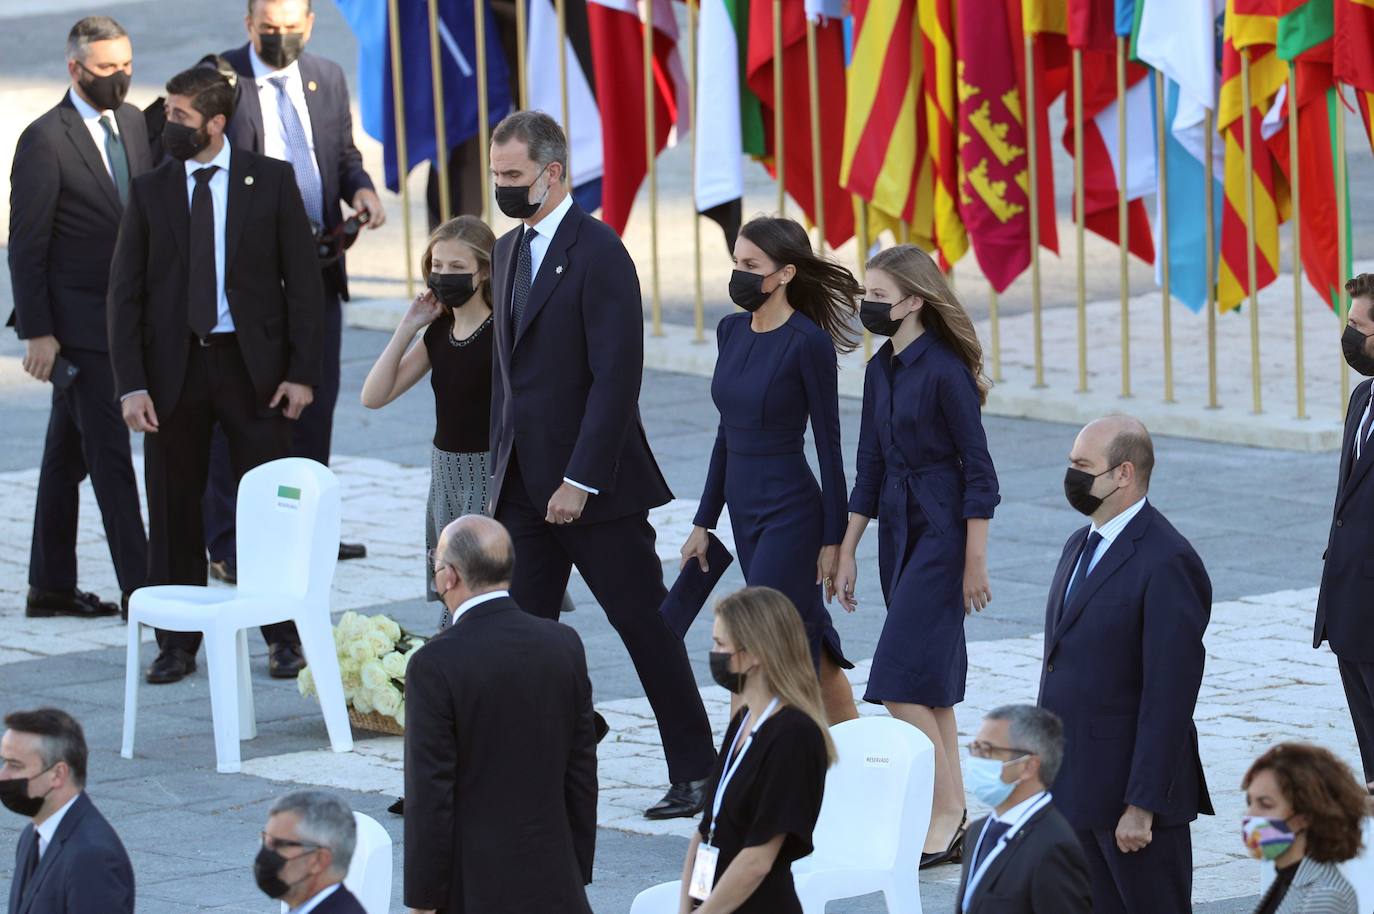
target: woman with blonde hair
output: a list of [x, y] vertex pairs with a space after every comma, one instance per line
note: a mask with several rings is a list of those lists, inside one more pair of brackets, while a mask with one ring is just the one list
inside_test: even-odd
[[847, 610], [856, 608], [856, 549], [870, 519], [879, 516], [879, 567], [887, 614], [873, 660], [864, 700], [885, 705], [894, 717], [918, 726], [936, 748], [936, 774], [931, 822], [920, 866], [958, 861], [967, 819], [953, 706], [963, 700], [968, 663], [963, 617], [991, 601], [986, 559], [989, 522], [999, 501], [998, 485], [979, 411], [990, 385], [983, 373], [982, 351], [971, 321], [931, 257], [913, 245], [900, 245], [881, 252], [868, 262], [860, 320], [874, 334], [891, 338], [873, 356], [866, 369], [855, 482], [850, 496], [848, 528], [841, 547], [835, 587]]
[[813, 852], [812, 834], [821, 808], [826, 770], [836, 759], [805, 628], [794, 606], [781, 592], [765, 587], [749, 587], [723, 598], [716, 606], [710, 667], [714, 680], [743, 701], [730, 723], [707, 788], [703, 818], [685, 857], [680, 898], [680, 912], [759, 914], [802, 914], [792, 879], [791, 863]]

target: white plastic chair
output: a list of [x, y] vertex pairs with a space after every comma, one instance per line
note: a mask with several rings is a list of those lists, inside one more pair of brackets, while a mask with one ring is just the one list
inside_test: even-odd
[[[393, 872], [392, 839], [383, 826], [369, 816], [354, 810], [353, 814], [357, 828], [355, 850], [343, 884], [357, 899], [368, 914], [390, 914], [390, 906]], [[282, 901], [280, 910], [285, 914], [290, 908]]]
[[[840, 759], [827, 773], [824, 800], [813, 838], [814, 853], [792, 864], [795, 886], [805, 914], [824, 914], [826, 902], [881, 891], [891, 914], [922, 914], [917, 866], [930, 818], [935, 764], [933, 744], [916, 727], [890, 718], [872, 717], [843, 722], [830, 729]], [[674, 914], [679, 896], [679, 881], [658, 884], [637, 894], [630, 914]]]
[[340, 532], [340, 498], [338, 480], [327, 467], [305, 458], [286, 458], [263, 464], [244, 475], [239, 484], [236, 513], [238, 537], [238, 586], [232, 589], [179, 585], [148, 586], [132, 593], [129, 608], [122, 757], [132, 759], [140, 674], [139, 650], [142, 626], [204, 633], [218, 772], [240, 772], [240, 740], [256, 737], [256, 723], [248, 661], [247, 628], [288, 621], [296, 623], [306, 661], [312, 672], [333, 751], [351, 752], [353, 745], [330, 620], [329, 600]]
[[[1365, 817], [1362, 824], [1363, 847], [1359, 855], [1338, 865], [1338, 869], [1355, 890], [1357, 894], [1359, 910], [1363, 912], [1374, 911], [1374, 818]], [[1275, 867], [1272, 861], [1262, 861], [1260, 871], [1260, 891], [1261, 895], [1266, 891], [1275, 878]]]

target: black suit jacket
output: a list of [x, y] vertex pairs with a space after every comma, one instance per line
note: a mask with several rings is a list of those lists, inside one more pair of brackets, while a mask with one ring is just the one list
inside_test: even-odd
[[15, 877], [11, 883], [8, 911], [12, 914], [133, 914], [135, 907], [135, 889], [134, 876], [128, 856], [118, 836], [84, 792], [79, 795], [62, 819], [50, 845], [45, 850], [21, 898], [18, 875], [38, 836], [31, 822], [23, 829], [16, 847]]
[[493, 459], [492, 510], [499, 504], [513, 451], [531, 503], [540, 511], [566, 477], [600, 492], [590, 497], [578, 523], [592, 523], [628, 516], [667, 503], [673, 497], [651, 452], [637, 406], [643, 370], [643, 318], [637, 270], [616, 233], [573, 203], [555, 232], [533, 283], [520, 327], [511, 333], [511, 303], [517, 244], [523, 224], [497, 240], [493, 261], [494, 349], [490, 445]]
[[[282, 380], [315, 386], [321, 381], [323, 301], [320, 272], [299, 190], [290, 164], [233, 147], [230, 160], [225, 229], [225, 290], [239, 345], [261, 407], [265, 406]], [[181, 391], [192, 338], [187, 307], [190, 209], [184, 162], [171, 160], [133, 181], [113, 261], [108, 302], [109, 338], [117, 395], [148, 389], [159, 417], [171, 415]]]
[[[363, 167], [362, 157], [354, 142], [347, 82], [342, 68], [333, 61], [303, 52], [298, 59], [300, 74], [305, 84], [305, 95], [316, 159], [321, 177], [324, 224], [331, 229], [343, 220], [341, 202], [351, 203], [359, 189], [374, 189], [373, 182]], [[237, 108], [225, 134], [234, 145], [260, 154], [264, 152], [264, 125], [250, 54], [251, 44], [221, 53], [240, 75]], [[344, 258], [324, 270], [326, 286], [345, 300], [349, 298]]]
[[1354, 458], [1354, 444], [1365, 408], [1369, 401], [1373, 382], [1366, 380], [1355, 386], [1349, 403], [1342, 446], [1336, 497], [1326, 550], [1315, 619], [1313, 646], [1318, 648], [1325, 639], [1339, 657], [1354, 662], [1374, 662], [1374, 601], [1370, 596], [1374, 589], [1374, 476], [1369, 472], [1374, 460], [1374, 444], [1367, 443], [1359, 460]]
[[366, 910], [357, 899], [344, 885], [340, 884], [338, 889], [315, 908], [311, 914], [367, 914]]
[[[1091, 884], [1085, 856], [1074, 829], [1051, 802], [1037, 812], [1016, 831], [999, 854], [989, 864], [970, 900], [968, 914], [1090, 914], [1092, 909]], [[974, 821], [965, 834], [962, 868], [955, 908], [956, 914], [962, 914], [962, 904], [979, 837], [988, 819]]]
[[473, 607], [414, 654], [406, 674], [404, 903], [412, 908], [439, 908], [447, 914], [564, 914], [591, 914], [583, 886], [591, 881], [596, 830], [597, 767], [591, 691], [582, 644], [573, 628], [523, 612], [511, 598], [503, 597]]
[[1114, 828], [1127, 804], [1152, 811], [1156, 828], [1187, 823], [1201, 813], [1212, 814], [1192, 717], [1206, 661], [1202, 638], [1209, 620], [1212, 597], [1210, 580], [1200, 559], [1187, 541], [1148, 501], [1109, 547], [1064, 607], [1063, 594], [1091, 528], [1076, 531], [1066, 543], [1049, 595], [1039, 704], [1060, 716], [1064, 723], [1065, 746], [1063, 763], [1052, 788], [1055, 804], [1076, 829]]
[[[59, 103], [31, 124], [20, 136], [12, 165], [8, 254], [15, 306], [8, 322], [24, 340], [53, 334], [64, 348], [107, 352], [105, 301], [113, 252], [123, 209], [114, 183], [90, 134], [68, 92]], [[125, 147], [131, 179], [152, 168], [144, 119], [136, 107], [123, 103], [114, 116]]]

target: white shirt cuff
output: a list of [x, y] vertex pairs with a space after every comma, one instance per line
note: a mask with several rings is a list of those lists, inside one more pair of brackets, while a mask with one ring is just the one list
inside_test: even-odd
[[565, 476], [562, 481], [588, 493], [594, 495], [599, 495], [599, 490], [580, 483]]
[[121, 395], [120, 400], [121, 403], [131, 397], [138, 395], [145, 395], [148, 393], [147, 389], [138, 389]]

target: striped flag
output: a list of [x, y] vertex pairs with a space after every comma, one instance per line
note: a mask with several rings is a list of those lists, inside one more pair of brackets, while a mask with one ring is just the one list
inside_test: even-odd
[[1357, 105], [1360, 111], [1372, 149], [1374, 149], [1374, 3], [1369, 0], [1334, 0], [1333, 16], [1334, 30], [1333, 62], [1335, 79], [1354, 87]]
[[958, 111], [954, 0], [918, 0], [918, 19], [922, 40], [924, 108], [932, 174], [934, 239], [942, 269], [949, 270], [968, 250], [968, 237], [959, 213], [960, 166], [957, 125]]
[[743, 159], [745, 154], [761, 157], [766, 153], [760, 103], [743, 80], [748, 21], [747, 0], [701, 0], [697, 48], [697, 97], [708, 102], [697, 106], [696, 184], [695, 195], [697, 210], [720, 224], [731, 251], [742, 221]]
[[[570, 169], [576, 201], [590, 213], [600, 208], [603, 159], [601, 115], [598, 107], [585, 0], [567, 0], [565, 7], [565, 55], [568, 71], [568, 124], [563, 124], [569, 143]], [[553, 0], [531, 0], [529, 7], [526, 65], [528, 102], [531, 110], [541, 110], [562, 122], [562, 95], [557, 63], [558, 57], [557, 21]]]

